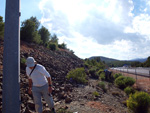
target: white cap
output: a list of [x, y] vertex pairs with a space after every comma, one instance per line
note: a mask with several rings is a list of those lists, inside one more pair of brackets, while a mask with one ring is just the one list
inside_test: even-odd
[[27, 68], [28, 67], [34, 67], [36, 61], [35, 60], [33, 57], [28, 57], [26, 61]]

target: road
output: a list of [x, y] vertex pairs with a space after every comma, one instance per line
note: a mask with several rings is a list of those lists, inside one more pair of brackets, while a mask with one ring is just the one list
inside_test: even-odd
[[118, 68], [111, 68], [111, 69], [119, 71], [124, 72], [135, 74], [147, 77], [150, 77], [150, 68], [144, 68], [140, 67], [134, 68], [120, 67], [116, 67]]

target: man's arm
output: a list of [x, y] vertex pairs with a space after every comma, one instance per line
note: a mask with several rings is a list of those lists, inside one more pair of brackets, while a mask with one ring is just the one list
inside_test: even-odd
[[28, 92], [29, 94], [33, 93], [31, 92], [32, 86], [32, 79], [30, 78], [28, 78], [28, 83], [29, 87]]
[[50, 86], [52, 86], [52, 82], [51, 77], [47, 77], [49, 87]]
[[49, 88], [49, 93], [52, 93], [52, 82], [51, 77], [47, 77]]

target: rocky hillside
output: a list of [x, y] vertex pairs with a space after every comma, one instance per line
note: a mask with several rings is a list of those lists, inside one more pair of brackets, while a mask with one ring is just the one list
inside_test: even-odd
[[[64, 50], [55, 51], [51, 51], [50, 49], [34, 44], [30, 44], [25, 42], [21, 42], [20, 57], [25, 59], [29, 56], [33, 56], [37, 62], [38, 63], [44, 65], [52, 77], [54, 88], [55, 89], [57, 89], [57, 91], [55, 90], [54, 94], [60, 91], [60, 86], [66, 87], [66, 83], [68, 86], [68, 83], [65, 77], [67, 74], [71, 69], [76, 69], [74, 68], [83, 66], [83, 61], [72, 53], [68, 51]], [[32, 96], [27, 94], [28, 83], [27, 78], [25, 74], [25, 67], [26, 67], [23, 63], [21, 66], [21, 83], [20, 81], [21, 93], [22, 104], [21, 106], [22, 112], [28, 111], [29, 110], [33, 103], [32, 98]], [[3, 58], [3, 43], [4, 42], [0, 41], [0, 100], [2, 100], [2, 80], [3, 62], [2, 64]], [[3, 103], [0, 103], [0, 113], [2, 108], [1, 104]], [[57, 95], [54, 96], [57, 97]], [[33, 108], [30, 109], [33, 110]]]
[[[72, 53], [66, 50], [60, 49], [62, 50], [56, 51], [52, 51], [49, 49], [42, 46], [41, 46], [34, 44], [29, 44], [25, 42], [21, 42], [21, 49], [20, 54], [21, 52], [21, 58], [27, 58], [29, 56], [33, 56], [38, 63], [44, 65], [46, 68], [50, 73], [54, 80], [56, 80], [58, 82], [64, 82], [65, 77], [69, 70], [74, 69], [74, 68], [83, 66], [83, 61]], [[23, 74], [24, 74], [24, 68], [23, 65], [21, 69]]]

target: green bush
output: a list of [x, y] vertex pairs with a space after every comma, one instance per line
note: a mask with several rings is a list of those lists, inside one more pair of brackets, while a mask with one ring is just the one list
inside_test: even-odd
[[55, 43], [51, 43], [50, 42], [49, 47], [52, 51], [55, 51], [56, 49], [56, 44]]
[[88, 68], [91, 66], [86, 62], [85, 61], [84, 65], [87, 69]]
[[26, 59], [25, 58], [21, 58], [20, 61], [20, 66], [23, 68], [27, 67], [26, 66], [25, 62], [26, 64]]
[[0, 39], [4, 40], [2, 39], [4, 39], [4, 26], [3, 17], [0, 16]]
[[21, 58], [20, 62], [22, 63], [20, 64], [25, 64], [26, 63], [26, 59], [25, 58]]
[[135, 81], [136, 80], [130, 77], [126, 77], [125, 82], [126, 86], [130, 86], [134, 85]]
[[91, 77], [98, 79], [99, 77], [99, 75], [95, 72], [97, 71], [97, 67], [92, 67], [89, 71], [89, 72], [91, 75]]
[[132, 86], [135, 82], [135, 80], [134, 79], [130, 77], [121, 76], [119, 77], [116, 79], [115, 78], [115, 83], [119, 88], [123, 89], [127, 87], [128, 86]]
[[105, 72], [102, 72], [100, 75], [100, 79], [103, 80], [105, 80]]
[[134, 113], [149, 113], [150, 103], [150, 95], [148, 93], [142, 92], [136, 92], [135, 94], [131, 95], [130, 96], [128, 100], [127, 101], [127, 105], [128, 109], [132, 111]]
[[107, 92], [106, 91], [105, 83], [104, 82], [100, 82], [99, 81], [98, 86], [103, 89], [103, 91]]
[[124, 90], [127, 95], [133, 94], [135, 92], [133, 88], [128, 86], [128, 88], [127, 86]]
[[60, 44], [58, 44], [58, 47], [62, 49], [67, 49], [67, 45], [64, 43]]
[[89, 60], [91, 59], [85, 59], [85, 63], [89, 65], [91, 67], [96, 67], [98, 69], [104, 69], [105, 66], [104, 65], [100, 60], [101, 59], [97, 60], [99, 59], [95, 59]]
[[104, 72], [103, 68], [102, 70], [101, 68], [97, 73], [100, 75], [103, 71]]
[[100, 94], [96, 91], [94, 91], [93, 94], [93, 96], [98, 97], [99, 95]]
[[92, 67], [89, 71], [89, 72], [92, 76], [93, 73], [94, 75], [97, 69], [96, 67]]
[[59, 108], [57, 111], [57, 113], [72, 113], [74, 112], [67, 111], [67, 110], [63, 108]]
[[119, 78], [117, 77], [123, 76], [121, 73], [117, 73], [113, 75], [114, 79]]
[[83, 84], [87, 83], [86, 76], [86, 74], [84, 68], [77, 68], [73, 70], [72, 70], [67, 74], [66, 78], [71, 79], [77, 82], [78, 83], [83, 83]]

